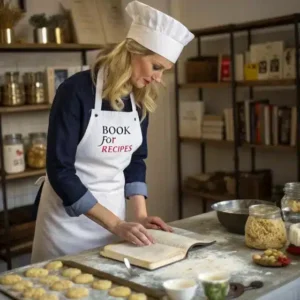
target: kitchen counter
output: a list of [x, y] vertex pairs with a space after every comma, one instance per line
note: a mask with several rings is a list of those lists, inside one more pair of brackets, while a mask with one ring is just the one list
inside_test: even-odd
[[[247, 248], [244, 244], [244, 236], [229, 233], [218, 221], [215, 212], [208, 213], [177, 221], [170, 223], [171, 226], [176, 227], [175, 232], [181, 234], [192, 237], [194, 232], [200, 237], [217, 241], [213, 245], [190, 252], [187, 259], [154, 271], [146, 271], [139, 268], [134, 268], [140, 275], [129, 279], [137, 283], [162, 290], [162, 282], [167, 279], [180, 276], [196, 278], [199, 273], [208, 271], [219, 270], [225, 270], [231, 274], [231, 281], [242, 283], [246, 285], [255, 280], [261, 280], [265, 283], [263, 288], [256, 290], [247, 291], [237, 299], [244, 300], [257, 299], [261, 300], [278, 299], [300, 299], [300, 257], [292, 257], [292, 264], [284, 268], [271, 268], [261, 267], [253, 264], [251, 260], [251, 254], [261, 252]], [[95, 249], [82, 252], [76, 255], [65, 256], [60, 259], [71, 260], [129, 280], [128, 272], [122, 263], [110, 260], [99, 256], [99, 249]], [[204, 299], [201, 287], [198, 288], [196, 299]], [[0, 299], [9, 299], [1, 294], [0, 294]], [[21, 271], [21, 267], [13, 271]]]

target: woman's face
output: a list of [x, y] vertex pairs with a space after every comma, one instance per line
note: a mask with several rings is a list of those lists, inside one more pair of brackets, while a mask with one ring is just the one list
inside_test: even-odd
[[149, 84], [153, 81], [160, 82], [162, 75], [164, 71], [169, 69], [174, 65], [170, 61], [163, 57], [157, 54], [150, 55], [144, 56], [136, 54], [132, 54], [132, 70], [131, 83], [137, 88], [142, 88]]

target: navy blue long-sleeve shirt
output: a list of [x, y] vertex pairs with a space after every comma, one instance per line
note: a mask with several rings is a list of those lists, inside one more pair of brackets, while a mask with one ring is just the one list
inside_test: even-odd
[[[62, 200], [67, 213], [71, 216], [78, 216], [85, 213], [98, 202], [76, 174], [76, 170], [74, 165], [77, 147], [84, 135], [90, 119], [91, 111], [95, 105], [95, 85], [93, 84], [90, 71], [84, 71], [76, 74], [64, 81], [58, 88], [50, 111], [49, 124], [47, 143], [47, 176], [52, 187], [57, 194]], [[141, 146], [133, 153], [131, 161], [128, 167], [124, 170], [125, 180], [125, 197], [129, 197], [133, 195], [143, 195], [147, 199], [146, 170], [145, 160], [147, 157], [147, 132], [149, 117], [148, 114], [145, 119], [141, 122], [141, 127], [143, 139]], [[123, 99], [124, 107], [123, 111], [128, 112], [132, 111], [132, 106], [129, 96]], [[113, 110], [110, 105], [109, 101], [102, 101], [102, 110]], [[40, 188], [36, 201], [38, 204], [41, 190]], [[137, 107], [140, 118], [141, 118], [141, 111]]]

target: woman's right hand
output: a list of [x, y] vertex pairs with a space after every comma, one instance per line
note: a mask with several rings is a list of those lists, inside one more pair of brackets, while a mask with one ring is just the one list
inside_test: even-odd
[[114, 234], [127, 241], [138, 246], [143, 246], [150, 245], [154, 243], [153, 237], [148, 233], [146, 228], [142, 225], [139, 223], [120, 221], [112, 230]]

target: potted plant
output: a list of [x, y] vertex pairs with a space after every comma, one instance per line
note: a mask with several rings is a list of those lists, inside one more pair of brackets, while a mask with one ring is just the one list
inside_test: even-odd
[[10, 44], [15, 42], [14, 39], [14, 28], [15, 26], [20, 20], [24, 15], [24, 14], [19, 8], [10, 6], [10, 2], [6, 3], [3, 2], [5, 1], [0, 1], [0, 44]]
[[48, 20], [44, 12], [40, 14], [36, 14], [32, 15], [29, 19], [29, 23], [34, 27], [34, 42], [44, 44], [49, 43]]
[[65, 31], [68, 25], [68, 20], [66, 16], [62, 14], [57, 14], [50, 16], [48, 21], [49, 27], [49, 28], [51, 31], [51, 41], [52, 41], [58, 44], [65, 43], [66, 40]]

